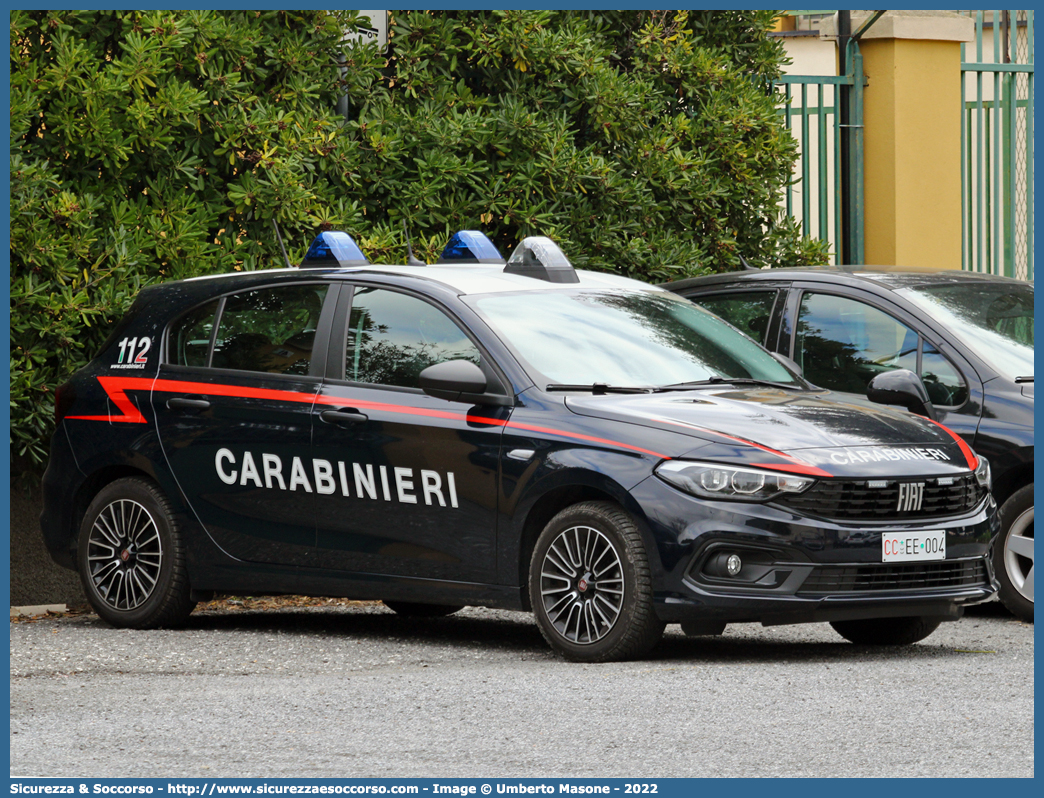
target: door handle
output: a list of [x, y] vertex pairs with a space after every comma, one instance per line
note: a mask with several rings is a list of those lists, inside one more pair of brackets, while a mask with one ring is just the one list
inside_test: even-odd
[[172, 410], [179, 409], [203, 411], [210, 408], [210, 402], [204, 399], [194, 399], [182, 397], [176, 397], [168, 400], [166, 404], [168, 408]]
[[346, 408], [339, 410], [325, 410], [320, 413], [320, 417], [324, 422], [334, 424], [351, 424], [368, 421], [368, 417], [364, 414], [359, 412], [353, 408]]

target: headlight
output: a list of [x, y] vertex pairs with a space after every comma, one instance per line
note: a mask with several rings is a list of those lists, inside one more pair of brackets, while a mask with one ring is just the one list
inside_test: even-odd
[[987, 490], [991, 489], [992, 480], [990, 467], [988, 461], [983, 456], [978, 456], [978, 465], [974, 473], [977, 481], [979, 485]]
[[812, 478], [772, 471], [724, 466], [719, 464], [674, 460], [662, 462], [655, 470], [656, 475], [676, 488], [699, 497], [720, 500], [733, 500], [754, 502], [767, 500], [781, 493], [800, 493], [806, 490], [816, 481]]

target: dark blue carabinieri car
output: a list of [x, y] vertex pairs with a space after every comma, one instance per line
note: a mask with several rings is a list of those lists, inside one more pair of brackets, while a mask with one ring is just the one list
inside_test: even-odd
[[[668, 622], [691, 634], [719, 634], [728, 623], [830, 622], [841, 635], [857, 643], [911, 644], [996, 591], [988, 550], [998, 527], [988, 464], [945, 426], [880, 405], [838, 401], [714, 315], [667, 291], [613, 275], [575, 271], [551, 240], [526, 238], [505, 263], [482, 235], [467, 230], [456, 237], [436, 265], [369, 266], [348, 235], [325, 233], [299, 268], [200, 278], [145, 288], [94, 360], [57, 391], [58, 425], [44, 482], [43, 535], [55, 561], [79, 571], [88, 600], [106, 622], [130, 628], [177, 624], [211, 592], [296, 593], [381, 600], [401, 614], [443, 615], [469, 604], [532, 611], [549, 643], [569, 659], [595, 661], [641, 656], [655, 645]], [[900, 379], [879, 387], [878, 400], [915, 407], [919, 398]]]

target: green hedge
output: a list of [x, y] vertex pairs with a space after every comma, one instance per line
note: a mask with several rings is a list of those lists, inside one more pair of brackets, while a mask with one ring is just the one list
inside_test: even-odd
[[[790, 178], [796, 145], [781, 126], [771, 82], [784, 59], [780, 44], [766, 37], [772, 12], [392, 12], [389, 49], [340, 47], [341, 34], [357, 25], [356, 12], [210, 11], [11, 11], [11, 371], [12, 456], [20, 468], [36, 469], [46, 457], [54, 388], [89, 358], [109, 327], [144, 284], [207, 273], [283, 266], [271, 223], [276, 218], [295, 263], [317, 231], [334, 228], [350, 231], [372, 261], [403, 261], [405, 220], [418, 255], [432, 261], [455, 229], [482, 228], [506, 251], [528, 233], [556, 239], [576, 265], [656, 281], [736, 266], [741, 254], [751, 262], [774, 265], [825, 262], [825, 244], [802, 239], [794, 223], [779, 215], [779, 193]], [[349, 121], [334, 110], [342, 95], [348, 97]]]

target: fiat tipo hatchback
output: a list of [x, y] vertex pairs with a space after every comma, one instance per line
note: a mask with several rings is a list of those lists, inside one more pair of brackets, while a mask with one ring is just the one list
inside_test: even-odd
[[[690, 634], [720, 634], [728, 623], [829, 622], [843, 637], [858, 643], [911, 644], [996, 592], [988, 550], [998, 527], [988, 464], [947, 428], [920, 417], [813, 388], [785, 363], [717, 317], [670, 292], [614, 275], [576, 271], [550, 239], [526, 238], [506, 263], [482, 234], [464, 230], [434, 265], [372, 266], [344, 233], [323, 233], [299, 268], [200, 278], [145, 288], [94, 360], [57, 391], [57, 426], [44, 483], [43, 535], [55, 561], [79, 571], [89, 603], [111, 625], [139, 628], [180, 623], [211, 592], [308, 594], [382, 600], [400, 614], [436, 616], [470, 605], [532, 611], [548, 643], [569, 659], [595, 661], [642, 656], [673, 622]], [[894, 371], [873, 396], [916, 409], [921, 397]]]

